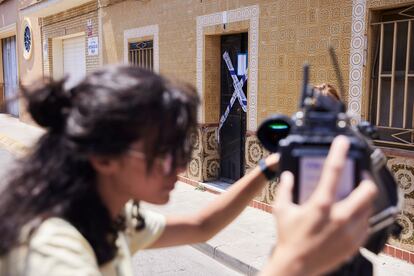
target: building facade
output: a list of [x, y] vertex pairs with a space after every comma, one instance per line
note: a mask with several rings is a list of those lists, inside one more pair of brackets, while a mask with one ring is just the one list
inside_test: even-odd
[[[404, 193], [404, 206], [399, 218], [404, 230], [399, 240], [391, 239], [389, 243], [408, 252], [414, 252], [414, 156], [413, 152], [414, 96], [414, 0], [303, 0], [299, 1], [265, 0], [188, 0], [184, 1], [142, 0], [130, 1], [114, 0], [92, 1], [20, 1], [17, 35], [26, 18], [32, 19], [33, 31], [39, 33], [31, 58], [21, 61], [21, 83], [35, 67], [46, 76], [59, 77], [71, 72], [73, 66], [85, 68], [78, 77], [102, 64], [131, 63], [192, 84], [196, 87], [202, 101], [199, 111], [199, 127], [193, 136], [194, 148], [193, 158], [181, 179], [188, 182], [231, 183], [253, 168], [267, 153], [256, 138], [255, 133], [261, 121], [274, 113], [293, 114], [297, 109], [302, 79], [302, 66], [306, 60], [311, 65], [310, 78], [312, 84], [331, 83], [338, 87], [334, 69], [329, 58], [328, 46], [332, 45], [337, 54], [345, 85], [343, 99], [356, 120], [367, 120], [378, 126], [381, 138], [376, 141], [389, 157], [388, 164]], [[269, 204], [273, 199], [277, 183], [271, 183], [257, 198], [258, 203]]]

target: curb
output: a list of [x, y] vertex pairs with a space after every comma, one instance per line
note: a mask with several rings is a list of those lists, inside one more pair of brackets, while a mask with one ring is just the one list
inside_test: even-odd
[[[220, 194], [224, 191], [214, 187], [207, 183], [196, 181], [198, 180], [193, 180], [187, 177], [182, 175], [178, 175], [178, 180], [187, 184], [195, 187], [196, 188], [200, 188], [213, 194]], [[249, 206], [253, 208], [258, 209], [271, 214], [273, 213], [273, 206], [270, 204], [265, 203], [257, 200], [258, 199], [252, 199], [248, 205]]]
[[226, 253], [219, 249], [219, 246], [215, 247], [207, 243], [202, 243], [198, 244], [190, 245], [194, 248], [205, 254], [226, 266], [232, 269], [245, 275], [251, 276], [256, 275], [260, 272], [257, 268], [251, 266], [232, 256]]

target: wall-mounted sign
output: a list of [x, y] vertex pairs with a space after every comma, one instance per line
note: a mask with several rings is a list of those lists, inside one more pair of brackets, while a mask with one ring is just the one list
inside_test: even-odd
[[237, 56], [237, 75], [240, 76], [244, 76], [246, 74], [247, 68], [247, 53], [239, 53]]
[[98, 53], [99, 46], [98, 37], [89, 37], [87, 41], [88, 55], [90, 56], [94, 56], [98, 55], [99, 51]]
[[86, 32], [88, 37], [93, 35], [93, 30], [92, 19], [88, 19], [87, 22]]
[[222, 24], [227, 24], [228, 22], [228, 18], [227, 11], [223, 11], [222, 14]]
[[25, 18], [22, 25], [22, 40], [23, 48], [22, 46], [23, 51], [23, 55], [26, 60], [30, 59], [32, 51], [33, 45], [33, 35], [32, 31], [31, 24], [30, 20], [27, 18]]

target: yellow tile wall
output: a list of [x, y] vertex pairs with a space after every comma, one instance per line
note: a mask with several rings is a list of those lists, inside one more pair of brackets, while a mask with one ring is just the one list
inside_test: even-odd
[[216, 123], [220, 115], [220, 74], [221, 58], [220, 54], [221, 40], [219, 35], [207, 35], [205, 41], [205, 61], [204, 84], [204, 99], [206, 111], [205, 114], [205, 119], [206, 123]]

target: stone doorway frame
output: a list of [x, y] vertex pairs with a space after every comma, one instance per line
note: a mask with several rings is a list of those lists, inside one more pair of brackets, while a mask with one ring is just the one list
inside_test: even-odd
[[356, 116], [359, 121], [361, 119], [363, 82], [363, 77], [364, 63], [366, 59], [366, 50], [367, 44], [365, 32], [366, 32], [366, 0], [353, 0], [352, 7], [352, 24], [351, 39], [350, 56], [349, 79], [348, 104], [348, 110], [352, 112], [354, 116]]
[[[248, 31], [249, 35], [248, 39], [249, 51], [248, 62], [249, 66], [248, 91], [247, 131], [255, 131], [257, 128], [257, 104], [258, 82], [258, 63], [259, 19], [260, 12], [259, 5], [253, 5], [237, 9], [225, 11], [199, 16], [196, 19], [197, 23], [196, 28], [197, 59], [196, 82], [197, 90], [201, 99], [204, 99], [204, 73], [205, 59], [204, 54], [205, 38], [204, 29], [207, 27], [232, 23], [242, 21], [249, 21], [249, 27]], [[198, 114], [198, 120], [201, 124], [205, 123], [205, 115], [206, 109], [203, 103], [200, 107]]]

